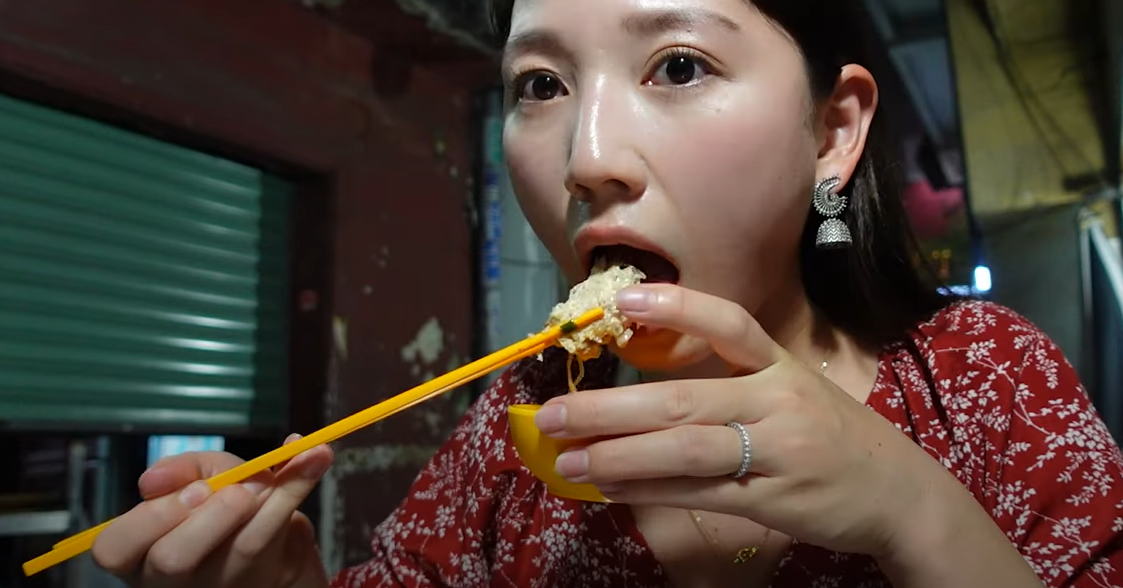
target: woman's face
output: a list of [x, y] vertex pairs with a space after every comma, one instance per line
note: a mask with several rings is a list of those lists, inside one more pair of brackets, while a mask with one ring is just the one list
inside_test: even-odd
[[[504, 60], [508, 102], [504, 141], [512, 183], [527, 219], [572, 283], [585, 279], [596, 254], [635, 263], [657, 281], [671, 281], [737, 302], [753, 313], [803, 295], [798, 276], [798, 242], [809, 211], [820, 146], [810, 123], [809, 89], [802, 56], [787, 35], [745, 0], [516, 0]], [[664, 332], [638, 336], [620, 355], [642, 369], [671, 369], [697, 355], [698, 350]], [[634, 250], [653, 251], [673, 264], [673, 269]], [[628, 248], [595, 249], [616, 244]]]

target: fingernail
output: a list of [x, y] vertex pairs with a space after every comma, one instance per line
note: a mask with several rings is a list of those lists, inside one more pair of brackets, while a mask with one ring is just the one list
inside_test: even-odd
[[649, 311], [655, 302], [655, 294], [649, 290], [637, 288], [627, 288], [617, 293], [616, 301], [617, 308], [622, 311], [635, 313]]
[[291, 433], [285, 440], [283, 444], [286, 445], [296, 441], [302, 438], [302, 435], [296, 433]]
[[558, 433], [564, 430], [566, 422], [566, 416], [567, 410], [564, 403], [544, 405], [535, 416], [535, 423], [541, 432], [548, 435], [554, 433]]
[[253, 495], [259, 495], [263, 493], [268, 486], [268, 485], [262, 482], [256, 481], [248, 481], [242, 483], [242, 486]]
[[559, 475], [571, 482], [578, 483], [582, 483], [587, 481], [586, 477], [589, 467], [589, 461], [588, 452], [584, 449], [565, 452], [558, 456], [555, 465], [555, 469]]
[[191, 509], [195, 508], [204, 502], [211, 495], [211, 490], [208, 484], [203, 481], [196, 481], [191, 484], [182, 490], [179, 495], [179, 499], [183, 505]]

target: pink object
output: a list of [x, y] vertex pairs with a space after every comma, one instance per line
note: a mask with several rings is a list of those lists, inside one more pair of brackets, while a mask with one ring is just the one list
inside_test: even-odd
[[966, 210], [962, 188], [955, 188], [939, 191], [934, 190], [926, 180], [920, 180], [908, 184], [902, 196], [903, 203], [918, 239], [927, 240], [943, 237], [947, 233], [954, 218]]

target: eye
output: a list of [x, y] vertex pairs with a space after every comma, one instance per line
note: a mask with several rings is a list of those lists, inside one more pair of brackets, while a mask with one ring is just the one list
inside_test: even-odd
[[708, 63], [702, 57], [689, 52], [680, 50], [664, 58], [655, 69], [647, 83], [651, 85], [662, 85], [681, 86], [693, 84], [701, 81], [703, 77], [711, 73]]
[[560, 96], [566, 95], [566, 89], [559, 79], [552, 74], [544, 72], [534, 72], [520, 77], [516, 80], [517, 98], [521, 101], [548, 101]]

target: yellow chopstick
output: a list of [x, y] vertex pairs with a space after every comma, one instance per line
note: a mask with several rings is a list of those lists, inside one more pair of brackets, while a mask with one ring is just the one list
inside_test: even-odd
[[[435, 396], [457, 387], [499, 367], [538, 353], [549, 344], [526, 349], [504, 361], [499, 361], [493, 366], [478, 373], [469, 374], [462, 380], [437, 389], [432, 392], [405, 405], [399, 406], [383, 414], [378, 415], [377, 421], [383, 419], [421, 403]], [[114, 521], [110, 519], [94, 527], [84, 530], [53, 545], [53, 550], [57, 550], [68, 544], [85, 539], [89, 539], [90, 547], [98, 534]], [[337, 436], [336, 439], [374, 422], [364, 423], [351, 430]], [[208, 484], [215, 488], [215, 478], [208, 479]], [[56, 564], [47, 564], [48, 567]]]
[[[434, 396], [438, 395], [467, 383], [486, 373], [508, 364], [539, 353], [552, 342], [547, 342], [546, 344], [530, 347], [507, 359], [497, 357], [494, 365], [476, 373], [469, 373], [461, 380], [437, 389], [432, 392], [405, 405], [400, 406], [378, 416], [375, 420], [381, 420], [428, 400]], [[114, 520], [110, 519], [98, 525], [75, 534], [53, 545], [53, 549], [57, 549], [67, 544], [84, 538], [88, 536], [96, 536]], [[336, 439], [375, 422], [371, 421], [362, 423], [356, 428], [335, 437]], [[209, 485], [214, 486], [214, 478], [208, 480]], [[502, 350], [488, 357], [500, 356]], [[398, 396], [404, 396], [412, 391], [408, 391]], [[574, 324], [580, 324], [580, 319], [577, 319]]]
[[[546, 346], [528, 348], [528, 349], [479, 373], [469, 374], [462, 380], [437, 389], [432, 392], [405, 405], [399, 406], [383, 414], [379, 414], [376, 420], [387, 418], [423, 402], [435, 396], [455, 388], [499, 367], [538, 353]], [[114, 521], [110, 519], [98, 525], [82, 531], [60, 541], [52, 546], [53, 549], [58, 549], [70, 543], [87, 538], [93, 538]], [[374, 421], [362, 423], [357, 427], [335, 437], [337, 439], [374, 422]], [[212, 489], [216, 486], [215, 479], [211, 478], [208, 482]], [[408, 391], [401, 395], [408, 394]]]
[[[347, 417], [293, 442], [278, 448], [206, 480], [212, 491], [240, 482], [269, 468], [289, 460], [314, 447], [329, 443], [355, 431], [414, 406], [475, 379], [493, 370], [543, 351], [563, 335], [584, 328], [603, 317], [603, 309], [598, 308], [585, 313], [572, 322], [546, 329], [541, 332]], [[23, 570], [26, 576], [31, 576], [89, 550], [100, 532], [114, 520], [110, 520], [67, 538], [54, 545], [51, 551], [24, 563]]]

